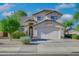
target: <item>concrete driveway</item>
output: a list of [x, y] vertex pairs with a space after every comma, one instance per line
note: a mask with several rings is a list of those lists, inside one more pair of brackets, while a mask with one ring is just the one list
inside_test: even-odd
[[34, 41], [30, 42], [33, 44], [27, 45], [23, 45], [19, 42], [15, 41], [10, 41], [7, 39], [3, 39], [5, 40], [1, 39], [0, 42], [0, 55], [37, 55], [35, 56], [40, 55], [66, 55], [64, 56], [73, 55], [79, 55], [79, 40], [73, 40], [67, 39], [65, 40], [66, 39], [56, 40], [42, 40]]

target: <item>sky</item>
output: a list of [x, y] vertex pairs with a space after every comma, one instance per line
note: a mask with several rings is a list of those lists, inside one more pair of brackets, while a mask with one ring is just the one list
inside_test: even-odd
[[14, 13], [14, 12], [18, 10], [22, 10], [26, 12], [28, 15], [28, 16], [32, 16], [31, 15], [44, 9], [56, 10], [61, 13], [65, 15], [65, 14], [69, 15], [73, 15], [76, 11], [76, 4], [74, 3], [69, 3], [71, 4], [67, 3], [0, 3], [0, 19], [6, 18], [5, 17], [10, 15]]

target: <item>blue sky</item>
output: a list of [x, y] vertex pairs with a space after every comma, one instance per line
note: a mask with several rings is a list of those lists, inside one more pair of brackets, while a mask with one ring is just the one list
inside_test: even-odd
[[1, 19], [7, 16], [12, 14], [13, 13], [18, 10], [23, 10], [29, 15], [27, 16], [31, 16], [31, 15], [44, 9], [47, 9], [56, 10], [63, 14], [69, 14], [73, 15], [76, 11], [76, 7], [75, 9], [76, 5], [77, 4], [72, 3], [74, 4], [62, 3], [58, 4], [60, 3], [17, 3], [13, 4], [13, 3], [10, 4], [6, 3], [8, 4], [1, 3], [0, 6], [0, 19]]

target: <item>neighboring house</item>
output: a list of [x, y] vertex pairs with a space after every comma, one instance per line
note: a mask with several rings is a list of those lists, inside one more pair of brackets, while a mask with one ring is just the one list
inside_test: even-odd
[[26, 32], [30, 37], [34, 38], [41, 39], [61, 39], [61, 37], [64, 37], [64, 29], [63, 25], [56, 21], [58, 19], [63, 15], [58, 12], [53, 10], [43, 10], [39, 12], [32, 15], [32, 18], [27, 20], [25, 23], [25, 25], [21, 27], [24, 27], [25, 30], [23, 31]]
[[0, 38], [5, 37], [7, 37], [9, 35], [5, 32], [0, 32]]
[[79, 31], [77, 31], [73, 29], [71, 30], [69, 30], [69, 34], [78, 34], [79, 36]]

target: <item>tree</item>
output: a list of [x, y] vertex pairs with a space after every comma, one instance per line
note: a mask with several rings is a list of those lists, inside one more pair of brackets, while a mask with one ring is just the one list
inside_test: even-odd
[[66, 32], [69, 33], [68, 31], [69, 27], [70, 29], [73, 24], [73, 21], [72, 20], [68, 20], [63, 23], [63, 24], [65, 28], [65, 34]]
[[[79, 11], [75, 13], [73, 17], [74, 21], [75, 24], [79, 22]], [[79, 31], [79, 23], [75, 28], [76, 31]]]
[[79, 12], [79, 4], [77, 4], [79, 3], [75, 4], [76, 11]]
[[73, 17], [73, 18], [75, 21], [79, 21], [79, 12], [76, 12]]
[[76, 4], [75, 6], [76, 12], [73, 17], [74, 21], [75, 22], [79, 21], [79, 4]]
[[16, 20], [11, 17], [7, 17], [7, 18], [0, 21], [0, 25], [1, 23], [0, 27], [1, 29], [0, 30], [3, 32], [7, 32], [8, 34], [9, 39], [11, 40], [12, 39], [11, 34], [12, 33], [17, 30], [19, 29], [20, 25], [20, 23]]
[[16, 11], [13, 15], [12, 13], [11, 17], [18, 20], [19, 21], [22, 16], [27, 16], [27, 13], [25, 11], [20, 10]]
[[7, 32], [10, 40], [12, 39], [11, 36], [11, 35], [14, 31], [19, 30], [20, 24], [19, 19], [20, 21], [20, 17], [25, 16], [27, 16], [26, 12], [25, 12], [21, 10], [20, 10], [18, 11], [17, 11], [13, 14], [0, 21], [0, 31]]
[[[76, 4], [76, 12], [73, 16], [73, 19], [71, 20], [65, 21], [63, 24], [66, 29], [66, 32], [68, 28], [72, 28], [70, 27], [75, 23], [79, 22], [79, 4]], [[79, 28], [79, 26], [78, 24], [75, 28], [75, 30], [77, 30], [78, 32]]]
[[14, 13], [14, 14], [20, 17], [21, 16], [27, 16], [26, 12], [25, 12], [21, 10], [17, 11]]
[[[76, 8], [75, 6], [76, 10], [76, 12], [73, 17], [74, 18], [74, 22], [77, 23], [79, 22], [79, 4], [76, 4]], [[76, 31], [79, 31], [79, 23], [75, 28]]]
[[75, 28], [76, 31], [79, 31], [79, 26], [78, 24]]

